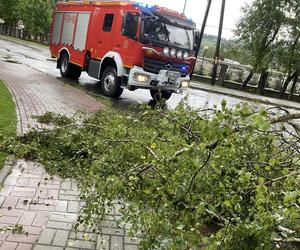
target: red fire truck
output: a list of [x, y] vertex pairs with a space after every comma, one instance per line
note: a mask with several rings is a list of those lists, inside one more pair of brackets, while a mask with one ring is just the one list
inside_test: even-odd
[[196, 24], [182, 14], [165, 8], [129, 1], [84, 1], [60, 2], [55, 6], [51, 28], [51, 36], [50, 49], [52, 57], [57, 59], [57, 66], [60, 70], [61, 76], [77, 80], [80, 76], [82, 71], [86, 71], [88, 75], [100, 80], [102, 92], [107, 96], [118, 98], [122, 93], [124, 88], [131, 90], [142, 88], [149, 89], [153, 99], [169, 99], [174, 92], [179, 93], [189, 86], [191, 71], [195, 62], [195, 42]]

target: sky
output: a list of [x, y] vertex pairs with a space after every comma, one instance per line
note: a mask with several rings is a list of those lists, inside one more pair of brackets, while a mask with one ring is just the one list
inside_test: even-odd
[[[251, 3], [252, 0], [226, 0], [226, 4], [224, 22], [224, 27], [222, 35], [225, 38], [233, 38], [233, 32], [232, 32], [235, 27], [237, 22], [241, 16], [241, 8], [247, 3]], [[187, 0], [186, 13], [185, 11], [186, 16], [192, 18], [197, 24], [198, 29], [200, 30], [207, 4], [207, 0]], [[218, 33], [219, 20], [222, 0], [212, 0], [212, 3], [205, 33], [208, 34], [217, 35]], [[175, 10], [182, 12], [183, 10], [185, 0], [137, 0], [137, 1], [151, 4], [155, 4]]]

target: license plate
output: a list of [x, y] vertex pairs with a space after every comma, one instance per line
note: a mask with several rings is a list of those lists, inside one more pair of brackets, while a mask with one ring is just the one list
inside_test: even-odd
[[174, 78], [172, 79], [180, 78], [181, 75], [180, 72], [171, 71], [167, 71], [166, 76], [169, 78]]

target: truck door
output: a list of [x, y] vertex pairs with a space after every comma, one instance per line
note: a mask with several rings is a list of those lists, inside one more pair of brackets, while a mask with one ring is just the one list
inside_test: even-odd
[[119, 53], [122, 57], [123, 63], [126, 68], [131, 68], [135, 65], [133, 64], [139, 59], [137, 58], [140, 54], [140, 46], [138, 40], [139, 32], [138, 34], [139, 22], [139, 13], [137, 12], [125, 11], [120, 13], [119, 20], [119, 25], [116, 32], [116, 37], [119, 36], [115, 43], [115, 51]]
[[115, 25], [117, 18], [117, 12], [114, 10], [108, 10], [104, 12], [103, 11], [102, 17], [100, 20], [100, 30], [99, 35], [97, 38], [97, 52], [96, 54], [97, 58], [103, 58], [106, 53], [112, 50], [113, 46], [113, 38], [115, 30]]

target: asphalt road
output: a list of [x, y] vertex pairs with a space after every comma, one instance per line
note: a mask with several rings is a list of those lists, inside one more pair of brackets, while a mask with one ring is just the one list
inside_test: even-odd
[[[0, 60], [3, 60], [9, 63], [21, 63], [54, 77], [63, 81], [73, 83], [68, 80], [62, 79], [58, 69], [56, 69], [56, 62], [50, 59], [50, 54], [47, 50], [14, 43], [0, 38]], [[167, 103], [170, 108], [173, 108], [188, 94], [188, 102], [191, 106], [196, 108], [211, 107], [214, 105], [219, 105], [223, 99], [227, 100], [228, 105], [231, 106], [244, 101], [244, 100], [226, 95], [212, 93], [195, 89], [188, 89], [185, 94], [174, 94], [170, 100]], [[114, 100], [113, 103], [120, 107], [126, 108], [133, 104], [142, 103], [151, 104], [151, 97], [148, 90], [138, 89], [140, 90], [132, 91], [125, 90], [119, 100]], [[99, 81], [96, 80], [90, 77], [85, 73], [83, 73], [79, 80], [79, 84], [95, 95], [101, 95], [99, 88]], [[254, 104], [252, 105], [256, 106], [259, 104]]]

